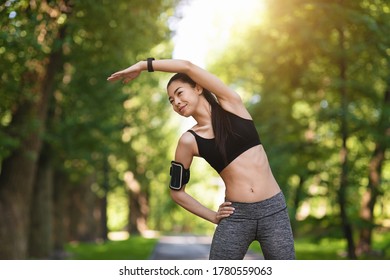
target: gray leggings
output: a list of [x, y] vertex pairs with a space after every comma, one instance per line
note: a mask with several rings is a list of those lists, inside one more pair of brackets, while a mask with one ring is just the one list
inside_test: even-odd
[[295, 259], [295, 253], [293, 236], [290, 221], [287, 210], [284, 196], [281, 192], [270, 198], [259, 202], [249, 203], [231, 202], [236, 211], [230, 216], [220, 221], [216, 229], [214, 234], [210, 252], [209, 260], [238, 260], [244, 258], [250, 244], [255, 240], [259, 242], [265, 259], [278, 260]]

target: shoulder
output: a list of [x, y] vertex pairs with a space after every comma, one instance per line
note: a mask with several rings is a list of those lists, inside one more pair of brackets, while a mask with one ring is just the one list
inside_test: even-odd
[[190, 131], [185, 131], [178, 140], [177, 151], [181, 151], [179, 152], [192, 156], [196, 156], [198, 155], [198, 151], [197, 144], [195, 137]]
[[191, 133], [187, 131], [187, 132], [183, 133], [179, 139], [178, 142], [176, 149], [175, 158], [176, 161], [180, 162], [187, 168], [189, 167], [192, 161], [193, 157], [197, 155], [197, 146], [196, 141], [194, 137]]
[[191, 132], [187, 131], [183, 133], [179, 139], [178, 144], [188, 148], [189, 147], [196, 143], [195, 139]]
[[221, 104], [221, 105], [224, 110], [234, 114], [242, 118], [247, 119], [252, 119], [252, 117], [246, 108], [243, 103], [237, 103], [235, 104]]

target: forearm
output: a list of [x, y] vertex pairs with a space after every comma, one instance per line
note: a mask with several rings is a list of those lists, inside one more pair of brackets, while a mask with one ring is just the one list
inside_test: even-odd
[[188, 211], [198, 216], [215, 224], [217, 224], [218, 223], [217, 218], [217, 214], [216, 212], [211, 210], [200, 203], [192, 197], [185, 192], [183, 191], [171, 191], [171, 196], [175, 202]]

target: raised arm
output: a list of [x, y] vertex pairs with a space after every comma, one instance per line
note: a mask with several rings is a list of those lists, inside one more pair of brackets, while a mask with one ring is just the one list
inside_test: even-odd
[[[216, 95], [221, 106], [227, 110], [234, 112], [244, 117], [248, 117], [240, 96], [233, 90], [223, 83], [219, 78], [198, 66], [186, 60], [167, 59], [165, 60], [155, 60], [152, 62], [153, 68], [156, 71], [175, 73], [182, 73], [186, 74], [200, 86], [207, 89]], [[147, 61], [141, 61], [125, 69], [117, 72], [111, 75], [108, 79], [110, 81], [122, 80], [126, 83], [136, 78], [143, 71], [147, 71]]]

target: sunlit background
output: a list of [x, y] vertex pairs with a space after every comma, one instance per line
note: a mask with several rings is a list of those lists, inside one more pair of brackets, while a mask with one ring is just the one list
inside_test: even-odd
[[[240, 1], [230, 0], [189, 0], [184, 2], [175, 10], [180, 20], [172, 20], [170, 26], [174, 35], [172, 39], [174, 47], [172, 57], [175, 58], [188, 60], [203, 68], [207, 68], [208, 64], [216, 59], [213, 55], [218, 55], [225, 50], [229, 40], [234, 40], [234, 36], [246, 30], [249, 26], [258, 25], [262, 23], [265, 10], [265, 5], [263, 0], [244, 0]], [[182, 126], [180, 132], [181, 133], [190, 128], [196, 122], [190, 117], [187, 119], [180, 119]]]
[[[146, 71], [129, 84], [108, 83], [106, 79], [111, 73], [151, 56], [158, 58], [177, 58], [189, 60], [214, 73], [241, 95], [256, 124], [275, 176], [285, 194], [292, 223], [296, 236], [298, 257], [305, 259], [390, 258], [390, 168], [388, 138], [390, 30], [390, 5], [388, 0], [347, 0], [341, 1], [307, 0], [181, 0], [131, 1], [127, 0], [55, 1], [5, 0], [0, 6], [0, 258], [37, 258], [60, 257], [70, 247], [87, 240], [101, 253], [100, 241], [129, 237], [124, 258], [148, 258], [156, 240], [144, 237], [157, 237], [162, 234], [213, 234], [214, 225], [182, 209], [169, 197], [169, 168], [179, 136], [195, 123], [191, 118], [185, 119], [174, 113], [167, 99], [165, 85], [171, 74]], [[200, 158], [195, 158], [191, 169], [191, 182], [186, 190], [210, 209], [216, 209], [224, 197], [222, 182], [217, 173]], [[113, 250], [105, 248], [104, 257]], [[143, 244], [150, 244], [145, 252]]]
[[180, 21], [170, 25], [174, 32], [173, 42], [174, 46], [173, 57], [191, 60], [194, 63], [202, 67], [206, 67], [212, 53], [222, 51], [235, 32], [244, 31], [248, 25], [261, 24], [265, 6], [263, 0], [243, 0], [239, 1], [233, 0], [194, 0], [192, 1], [186, 1], [178, 8], [177, 13], [183, 17]]

